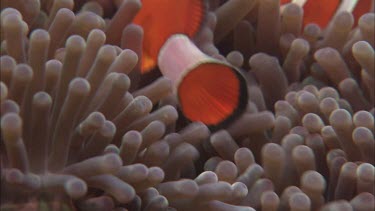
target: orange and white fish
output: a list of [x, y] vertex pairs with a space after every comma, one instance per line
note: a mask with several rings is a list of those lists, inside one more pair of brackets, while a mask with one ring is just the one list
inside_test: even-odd
[[204, 0], [142, 0], [142, 7], [133, 20], [133, 23], [142, 26], [144, 31], [143, 50], [141, 61], [141, 72], [146, 73], [152, 70], [156, 65], [157, 57], [160, 49], [169, 37], [174, 34], [184, 34], [191, 38], [200, 30], [202, 24], [203, 24], [206, 12], [206, 5]]
[[[158, 65], [161, 73], [172, 81], [183, 115], [192, 121], [200, 121], [215, 129], [227, 124], [245, 110], [248, 98], [246, 81], [237, 69], [228, 64], [204, 55], [194, 44], [190, 39], [196, 35], [203, 25], [207, 10], [205, 0], [142, 0], [142, 8], [132, 21], [144, 29], [144, 36], [141, 63], [141, 71], [144, 75]], [[301, 6], [304, 10], [303, 25], [314, 23], [318, 24], [321, 28], [325, 28], [336, 13], [345, 10], [353, 13], [356, 22], [361, 15], [371, 10], [375, 0], [281, 0], [281, 6], [292, 2]]]
[[142, 7], [139, 12], [135, 17], [133, 23], [141, 26], [144, 31], [144, 36], [141, 63], [141, 73], [147, 73], [157, 65], [163, 75], [171, 80], [174, 86], [174, 90], [178, 98], [181, 110], [185, 117], [192, 121], [199, 121], [206, 124], [212, 129], [217, 129], [228, 124], [238, 116], [245, 110], [248, 100], [246, 80], [238, 70], [228, 64], [212, 58], [201, 52], [198, 48], [191, 40], [199, 31], [204, 21], [206, 14], [206, 0], [142, 0]]
[[245, 110], [248, 102], [247, 83], [242, 74], [234, 67], [224, 62], [205, 55], [186, 35], [178, 34], [170, 37], [161, 49], [158, 58], [158, 66], [163, 75], [171, 80], [175, 88], [181, 109], [185, 117], [193, 121], [199, 121], [204, 123], [212, 129], [218, 129], [229, 124]]
[[352, 13], [354, 17], [355, 24], [357, 24], [358, 20], [362, 15], [366, 13], [374, 10], [374, 0], [281, 0], [280, 3], [282, 5], [289, 3], [295, 3], [299, 5], [303, 8], [304, 12], [303, 23], [304, 26], [310, 23], [314, 23], [318, 24], [321, 28], [325, 28], [336, 14], [342, 11], [347, 11]]

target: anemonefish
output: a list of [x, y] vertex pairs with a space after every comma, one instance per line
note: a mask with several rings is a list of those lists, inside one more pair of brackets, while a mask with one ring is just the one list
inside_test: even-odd
[[[132, 22], [143, 27], [144, 36], [141, 60], [141, 72], [146, 73], [151, 70], [157, 65], [164, 76], [170, 79], [174, 85], [174, 90], [177, 95], [182, 112], [189, 120], [202, 122], [213, 128], [218, 128], [225, 125], [233, 120], [245, 110], [248, 99], [246, 81], [240, 71], [228, 64], [203, 54], [191, 40], [200, 30], [204, 22], [207, 11], [205, 0], [142, 0], [142, 7]], [[281, 0], [281, 5], [292, 2], [300, 5], [304, 10], [303, 24], [316, 23], [322, 28], [326, 27], [337, 12], [345, 10], [353, 13], [356, 20], [363, 14], [371, 10], [374, 0]]]
[[248, 100], [247, 83], [244, 77], [239, 70], [225, 62], [210, 57], [201, 52], [197, 47], [186, 35], [177, 34], [170, 37], [161, 49], [158, 58], [158, 66], [163, 75], [170, 79], [174, 85], [181, 109], [185, 117], [193, 121], [199, 121], [209, 126], [210, 128], [215, 130], [227, 125], [239, 116], [246, 108]]
[[310, 23], [314, 23], [318, 24], [321, 28], [325, 28], [333, 18], [336, 13], [343, 11], [347, 11], [353, 13], [355, 23], [357, 23], [359, 18], [364, 14], [373, 10], [374, 4], [374, 0], [281, 0], [280, 3], [282, 5], [289, 3], [295, 3], [299, 5], [303, 8], [304, 12], [303, 23], [304, 26]]
[[151, 70], [157, 65], [163, 75], [171, 80], [176, 94], [179, 101], [179, 105], [184, 116], [191, 121], [199, 121], [206, 124], [212, 129], [217, 129], [231, 122], [245, 110], [248, 100], [246, 81], [243, 75], [235, 68], [231, 65], [210, 57], [201, 52], [198, 48], [191, 40], [199, 31], [204, 22], [207, 10], [206, 0], [142, 0], [142, 7], [138, 14], [134, 18], [133, 23], [140, 25], [144, 31], [144, 37], [141, 61], [141, 72], [145, 73]]
[[157, 57], [160, 49], [169, 37], [174, 34], [184, 34], [191, 38], [199, 31], [204, 20], [206, 12], [206, 5], [204, 0], [142, 0], [142, 8], [133, 19], [133, 23], [142, 26], [144, 32], [143, 49], [141, 61], [141, 72], [146, 73], [152, 70], [156, 65]]
[[[143, 49], [141, 61], [141, 72], [146, 73], [152, 70], [156, 67], [157, 56], [161, 47], [171, 35], [180, 33], [184, 34], [190, 38], [194, 37], [199, 31], [204, 22], [208, 7], [206, 0], [142, 0], [142, 7], [134, 18], [133, 23], [142, 26], [144, 32]], [[289, 3], [295, 3], [301, 6], [304, 10], [303, 25], [314, 23], [318, 24], [321, 28], [325, 28], [336, 13], [345, 10], [351, 12], [355, 19], [356, 24], [360, 16], [367, 12], [374, 10], [374, 0], [280, 0], [281, 7]]]

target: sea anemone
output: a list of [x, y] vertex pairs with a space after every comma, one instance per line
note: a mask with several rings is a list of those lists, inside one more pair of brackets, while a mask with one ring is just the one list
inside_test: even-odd
[[208, 0], [204, 24], [192, 41], [206, 56], [237, 68], [246, 78], [249, 99], [245, 111], [230, 124], [215, 130], [200, 122], [190, 122], [181, 111], [172, 81], [159, 73], [157, 67], [151, 74], [141, 75], [139, 62], [142, 54], [143, 28], [131, 22], [142, 6], [141, 0], [53, 0], [3, 0], [1, 6], [1, 80], [0, 84], [1, 124], [1, 210], [161, 210], [210, 210], [214, 211], [277, 210], [374, 210], [375, 198], [375, 156], [374, 123], [375, 57], [374, 50], [375, 24], [374, 3], [357, 21], [350, 12], [342, 11], [335, 15], [326, 29], [314, 23], [303, 24], [303, 7], [292, 2], [280, 8], [280, 0]]

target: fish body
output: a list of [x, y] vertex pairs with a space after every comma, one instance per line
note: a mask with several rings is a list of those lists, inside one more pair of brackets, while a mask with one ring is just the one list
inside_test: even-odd
[[143, 27], [144, 32], [144, 36], [141, 63], [141, 72], [146, 73], [152, 70], [156, 66], [158, 54], [160, 49], [169, 37], [174, 34], [184, 34], [190, 38], [192, 38], [200, 29], [205, 17], [206, 7], [204, 0], [142, 0], [142, 7], [132, 22]]
[[230, 65], [205, 55], [191, 40], [199, 31], [204, 23], [206, 12], [206, 1], [202, 0], [142, 0], [142, 7], [132, 22], [143, 27], [144, 35], [141, 62], [141, 74], [149, 72], [157, 65], [161, 73], [172, 81], [175, 93], [179, 101], [179, 105], [182, 112], [187, 119], [204, 123], [212, 129], [218, 129], [228, 124], [241, 114], [245, 109], [248, 101], [246, 81], [240, 72]]
[[295, 3], [299, 5], [303, 8], [304, 12], [303, 23], [304, 26], [311, 23], [317, 23], [321, 28], [325, 28], [336, 14], [342, 11], [347, 11], [353, 14], [355, 22], [356, 24], [359, 18], [364, 14], [373, 10], [374, 4], [374, 0], [281, 0], [280, 2], [281, 6], [290, 3]]
[[202, 122], [214, 130], [219, 129], [228, 125], [245, 111], [248, 101], [247, 84], [246, 80], [239, 70], [227, 63], [213, 58], [204, 54], [186, 35], [177, 34], [170, 37], [161, 49], [158, 58], [158, 65], [160, 70], [163, 75], [171, 80], [174, 86], [182, 113], [190, 120]]
[[205, 0], [142, 0], [142, 7], [138, 14], [134, 18], [133, 23], [141, 26], [144, 31], [144, 36], [141, 61], [141, 71], [143, 74], [149, 72], [157, 65], [163, 75], [171, 80], [180, 105], [181, 110], [185, 117], [192, 121], [198, 121], [204, 123], [213, 129], [219, 128], [231, 121], [242, 112], [245, 110], [247, 102], [247, 91], [245, 78], [235, 69], [228, 64], [225, 64], [202, 53], [198, 48], [190, 39], [194, 37], [200, 29], [204, 21], [206, 11]]
[[[158, 66], [162, 74], [171, 80], [182, 111], [185, 117], [192, 121], [201, 121], [212, 128], [217, 129], [228, 124], [241, 114], [246, 108], [248, 100], [247, 85], [245, 78], [237, 69], [228, 64], [203, 54], [191, 40], [202, 28], [206, 12], [205, 0], [142, 0], [142, 7], [132, 22], [143, 27], [144, 35], [141, 62], [141, 72], [146, 73]], [[325, 28], [337, 13], [344, 10], [352, 12], [356, 19], [370, 10], [374, 0], [281, 0], [281, 5], [292, 3], [298, 3], [304, 10], [303, 25], [314, 23], [318, 24], [321, 28]]]

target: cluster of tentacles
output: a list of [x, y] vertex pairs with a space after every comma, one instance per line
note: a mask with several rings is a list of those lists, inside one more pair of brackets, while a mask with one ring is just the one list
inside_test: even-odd
[[3, 0], [1, 6], [1, 185], [1, 210], [127, 210], [131, 211], [180, 210], [242, 211], [249, 210], [374, 210], [374, 82], [374, 60], [375, 13], [365, 13], [356, 24], [351, 13], [343, 12], [335, 16], [326, 30], [313, 23], [302, 27], [303, 9], [295, 4], [288, 4], [280, 13], [279, 0], [234, 0], [228, 1], [210, 0], [205, 25], [193, 41], [206, 54], [235, 66], [244, 72], [248, 83], [249, 101], [245, 113], [229, 126], [218, 131], [211, 131], [202, 123], [188, 121], [181, 115], [171, 82], [158, 74], [140, 75], [138, 59], [142, 56], [143, 29], [131, 22], [141, 7], [140, 0], [85, 1], [61, 0]]

